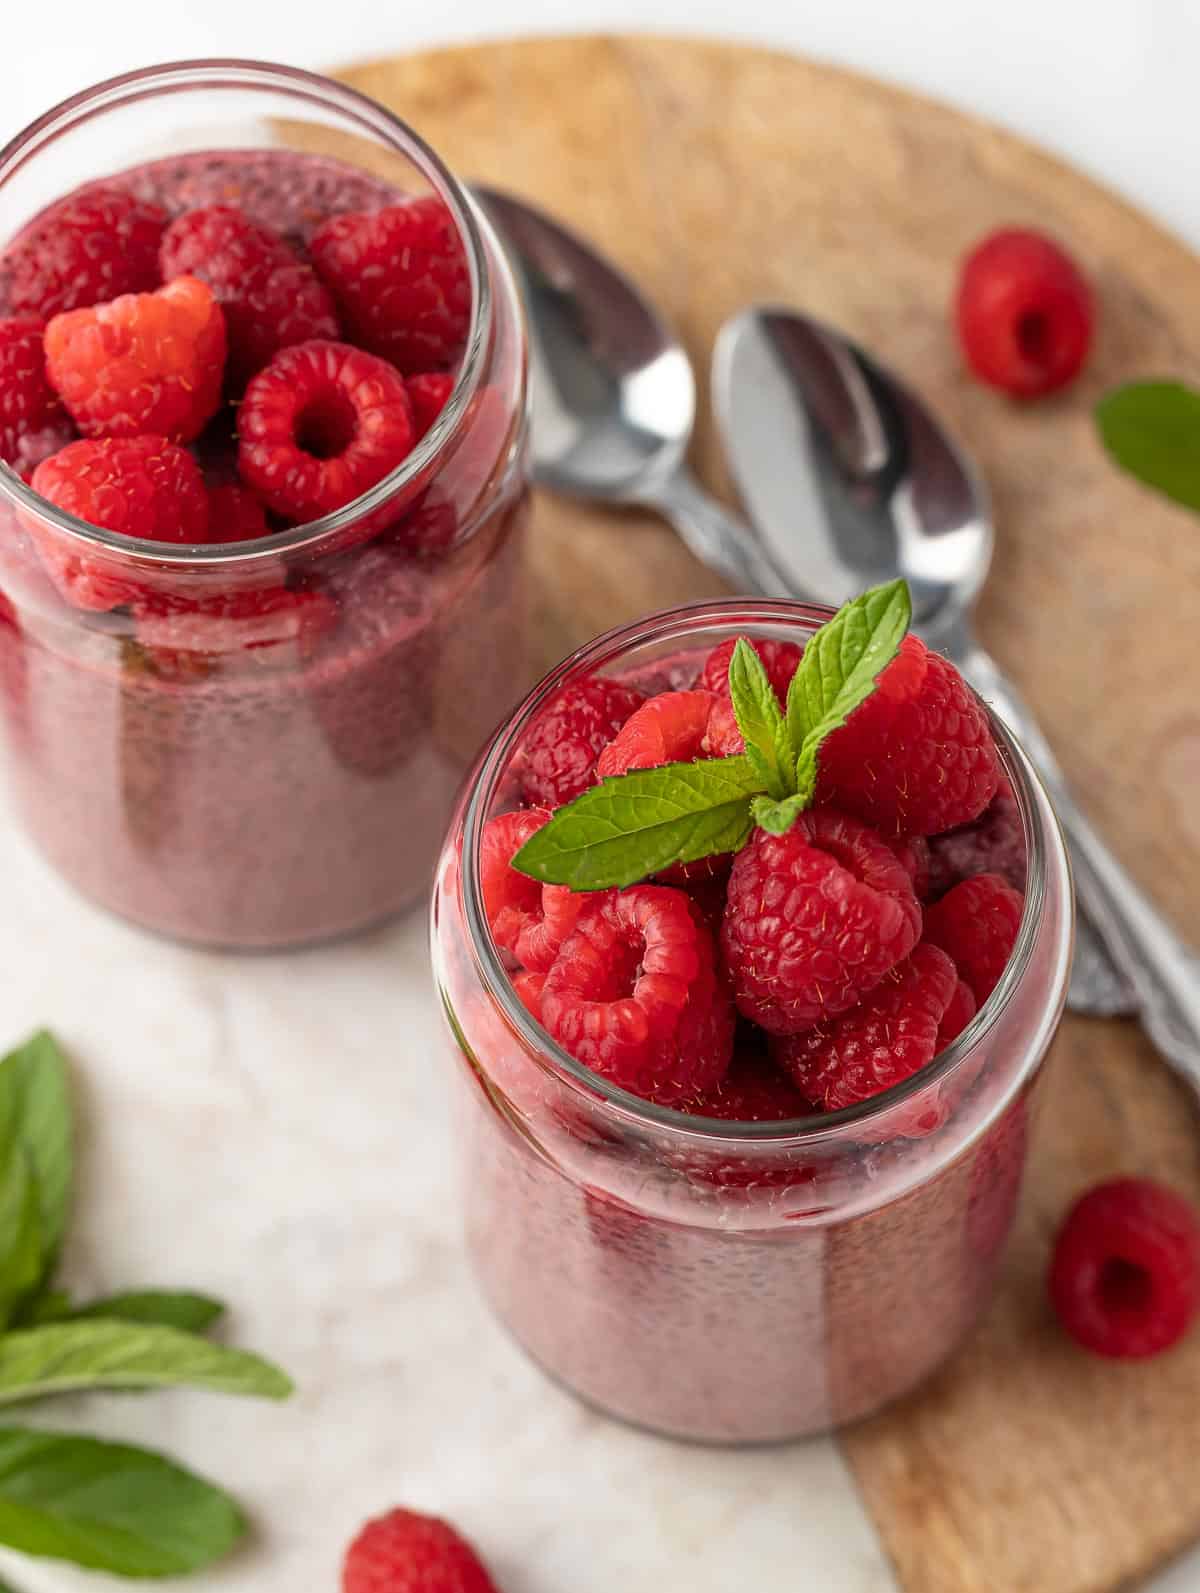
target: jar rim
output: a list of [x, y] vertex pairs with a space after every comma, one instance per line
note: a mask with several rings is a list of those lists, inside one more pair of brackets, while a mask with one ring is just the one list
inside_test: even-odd
[[[947, 1076], [991, 1033], [1029, 968], [1041, 926], [1051, 868], [1070, 893], [1070, 868], [1061, 831], [1044, 787], [1024, 751], [995, 714], [986, 709], [1014, 791], [1027, 842], [1028, 861], [1023, 911], [1012, 953], [995, 989], [956, 1039], [923, 1068], [879, 1094], [848, 1107], [779, 1122], [738, 1123], [691, 1115], [644, 1099], [608, 1081], [570, 1055], [544, 1031], [518, 997], [487, 926], [479, 868], [482, 832], [494, 797], [518, 745], [538, 712], [569, 677], [613, 663], [638, 645], [671, 639], [685, 623], [742, 625], [751, 633], [757, 624], [805, 624], [811, 632], [835, 612], [824, 605], [769, 599], [721, 599], [682, 605], [612, 629], [571, 653], [532, 689], [497, 732], [480, 763], [464, 808], [461, 874], [464, 916], [477, 969], [487, 990], [536, 1062], [594, 1101], [598, 1098], [629, 1124], [696, 1140], [805, 1146], [876, 1119]], [[1034, 1061], [1045, 1052], [1061, 1014], [1071, 963], [1073, 916], [1070, 907], [1063, 917], [1053, 982], [1054, 999], [1048, 1002], [1028, 1053]]]
[[335, 112], [414, 164], [449, 209], [464, 247], [472, 295], [471, 319], [464, 353], [451, 393], [436, 420], [412, 451], [381, 481], [340, 509], [299, 526], [238, 543], [180, 544], [153, 542], [96, 527], [59, 508], [30, 488], [13, 469], [0, 461], [0, 495], [78, 542], [101, 547], [146, 565], [220, 570], [234, 565], [246, 568], [320, 543], [383, 507], [396, 493], [425, 474], [461, 428], [480, 382], [492, 334], [495, 296], [491, 272], [508, 269], [488, 221], [477, 204], [437, 154], [410, 125], [368, 95], [324, 75], [280, 64], [249, 59], [214, 57], [162, 63], [110, 77], [59, 102], [21, 130], [0, 149], [0, 188], [51, 142], [102, 113], [163, 94], [197, 89], [278, 91]]

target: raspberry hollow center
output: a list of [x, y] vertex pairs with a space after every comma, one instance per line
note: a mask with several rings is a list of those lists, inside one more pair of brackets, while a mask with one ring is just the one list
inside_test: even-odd
[[1051, 343], [1051, 327], [1045, 314], [1040, 310], [1029, 310], [1018, 317], [1015, 333], [1018, 346], [1023, 357], [1035, 365], [1045, 365], [1049, 359]]
[[332, 390], [323, 392], [302, 408], [296, 419], [295, 435], [297, 447], [321, 461], [339, 457], [349, 448], [357, 432], [358, 418], [353, 405], [347, 396], [339, 391]]
[[1119, 1317], [1139, 1317], [1152, 1307], [1155, 1292], [1152, 1277], [1146, 1268], [1121, 1257], [1109, 1257], [1101, 1268], [1097, 1284], [1097, 1291], [1100, 1303], [1108, 1314]]

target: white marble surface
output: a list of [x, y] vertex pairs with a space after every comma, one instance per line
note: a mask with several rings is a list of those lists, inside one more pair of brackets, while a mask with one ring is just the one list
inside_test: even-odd
[[[208, 1289], [232, 1301], [229, 1336], [279, 1358], [302, 1389], [285, 1407], [182, 1394], [58, 1404], [39, 1419], [160, 1445], [232, 1486], [255, 1516], [255, 1545], [224, 1568], [187, 1584], [202, 1593], [333, 1593], [340, 1551], [363, 1517], [398, 1500], [448, 1513], [484, 1546], [507, 1593], [641, 1593], [661, 1589], [890, 1593], [895, 1585], [834, 1445], [825, 1441], [759, 1454], [726, 1454], [664, 1444], [599, 1419], [547, 1384], [489, 1321], [458, 1251], [451, 1162], [420, 916], [362, 942], [298, 957], [237, 959], [188, 951], [138, 934], [77, 901], [30, 854], [0, 813], [0, 1043], [50, 1022], [72, 1052], [83, 1118], [82, 1190], [69, 1274], [82, 1289], [170, 1283]], [[980, 111], [1042, 141], [1122, 189], [1198, 244], [1193, 79], [1200, 48], [1200, 9], [1190, 0], [1098, 7], [1090, 0], [907, 0], [739, 0], [738, 33], [856, 65]], [[112, 72], [171, 56], [245, 54], [318, 66], [372, 53], [482, 34], [610, 27], [730, 31], [728, 0], [459, 0], [455, 8], [347, 0], [323, 8], [290, 1], [57, 0], [51, 28], [37, 6], [7, 7], [0, 71], [0, 139], [63, 95]], [[81, 1593], [124, 1585], [0, 1554], [0, 1569], [21, 1593]], [[1197, 1593], [1200, 1556], [1156, 1580], [1154, 1593]]]

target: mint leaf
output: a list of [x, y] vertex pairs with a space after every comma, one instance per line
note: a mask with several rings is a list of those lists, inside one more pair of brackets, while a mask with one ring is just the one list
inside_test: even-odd
[[193, 1572], [224, 1556], [242, 1537], [246, 1525], [236, 1505], [216, 1487], [153, 1452], [89, 1438], [0, 1427], [0, 1542], [21, 1552], [128, 1577], [165, 1577]]
[[0, 1337], [0, 1406], [76, 1391], [98, 1389], [135, 1389], [182, 1386], [240, 1395], [282, 1399], [292, 1392], [292, 1383], [281, 1370], [249, 1352], [230, 1349], [170, 1327], [95, 1319], [19, 1330]]
[[38, 1186], [25, 1150], [19, 1139], [10, 1142], [0, 1170], [0, 1328], [8, 1325], [23, 1301], [35, 1293], [42, 1279], [44, 1259]]
[[1200, 511], [1200, 392], [1174, 381], [1129, 383], [1106, 395], [1097, 405], [1095, 415], [1102, 443], [1117, 464], [1129, 474], [1188, 508]]
[[751, 811], [754, 823], [773, 835], [781, 835], [790, 830], [799, 814], [811, 804], [811, 793], [805, 794], [794, 794], [778, 801], [763, 797], [757, 797], [752, 800]]
[[745, 743], [746, 754], [767, 793], [776, 798], [783, 798], [790, 793], [795, 754], [790, 749], [788, 730], [773, 687], [756, 650], [743, 638], [738, 638], [729, 665], [729, 682], [734, 713]]
[[49, 1289], [27, 1300], [16, 1313], [12, 1325], [18, 1327], [36, 1326], [68, 1319], [73, 1315], [73, 1304], [70, 1294], [65, 1290]]
[[7, 1152], [16, 1144], [23, 1148], [36, 1189], [42, 1252], [41, 1278], [47, 1277], [54, 1267], [65, 1233], [69, 1211], [73, 1170], [73, 1130], [66, 1061], [51, 1034], [43, 1031], [0, 1060], [0, 1144]]
[[68, 1308], [62, 1317], [74, 1321], [101, 1319], [167, 1326], [184, 1333], [203, 1334], [225, 1313], [225, 1307], [221, 1302], [204, 1295], [185, 1291], [134, 1291], [102, 1298], [75, 1309]]
[[816, 783], [817, 755], [820, 745], [871, 694], [878, 676], [896, 654], [911, 622], [911, 601], [906, 581], [897, 580], [872, 589], [846, 605], [809, 640], [789, 688], [787, 712], [789, 732], [798, 752], [794, 790], [810, 801]]
[[674, 765], [635, 771], [602, 782], [559, 810], [548, 824], [531, 836], [512, 861], [515, 868], [539, 880], [585, 890], [628, 886], [675, 863], [740, 849], [750, 834], [749, 798], [763, 790], [763, 782], [746, 755]]

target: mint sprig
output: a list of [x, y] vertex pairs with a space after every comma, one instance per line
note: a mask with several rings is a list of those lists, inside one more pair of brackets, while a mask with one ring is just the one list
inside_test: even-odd
[[[42, 1032], [0, 1061], [0, 1330], [0, 1407], [84, 1390], [186, 1387], [273, 1399], [286, 1398], [292, 1386], [285, 1374], [262, 1358], [203, 1338], [222, 1311], [219, 1301], [188, 1292], [147, 1290], [76, 1305], [52, 1280], [67, 1225], [73, 1176], [73, 1125], [66, 1060], [52, 1036]], [[79, 1436], [5, 1428], [0, 1430], [0, 1545], [132, 1577], [173, 1575], [202, 1568], [230, 1550], [245, 1530], [239, 1508], [219, 1489], [153, 1452]]]
[[866, 592], [841, 610], [809, 640], [789, 687], [786, 713], [781, 709], [760, 658], [748, 642], [739, 638], [730, 662], [729, 681], [734, 713], [746, 745], [745, 754], [639, 770], [605, 780], [567, 805], [529, 839], [513, 859], [514, 867], [538, 880], [583, 891], [627, 886], [676, 864], [741, 850], [756, 824], [773, 833], [783, 834], [814, 799], [821, 745], [872, 692], [880, 674], [896, 654], [911, 622], [911, 600], [906, 582], [898, 580]]
[[1096, 407], [1095, 416], [1101, 440], [1112, 458], [1123, 470], [1187, 508], [1200, 511], [1200, 391], [1175, 381], [1146, 381], [1126, 384], [1105, 395]]

